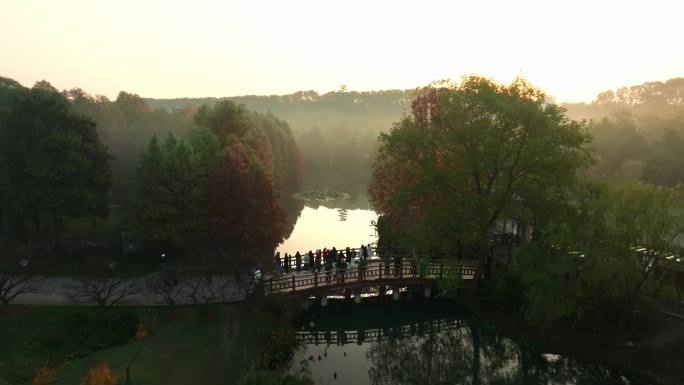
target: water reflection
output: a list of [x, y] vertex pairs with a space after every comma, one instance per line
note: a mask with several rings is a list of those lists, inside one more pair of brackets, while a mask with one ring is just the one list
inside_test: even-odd
[[341, 200], [326, 202], [306, 202], [290, 198], [281, 197], [281, 205], [287, 212], [288, 223], [284, 240], [276, 249], [282, 254], [286, 253], [306, 252], [326, 247], [331, 248], [359, 247], [362, 243], [367, 244], [377, 241], [371, 222], [377, 220], [377, 214], [373, 211], [368, 209], [368, 201], [366, 196], [357, 196], [347, 200]]
[[286, 224], [283, 239], [288, 239], [291, 235], [299, 218], [304, 207], [304, 202], [293, 198], [289, 196], [285, 195], [280, 197], [279, 202], [280, 207], [285, 211], [286, 215]]
[[339, 208], [337, 210], [340, 222], [343, 222], [347, 220], [348, 212], [348, 210], [347, 209]]
[[333, 304], [329, 307], [309, 310], [305, 315], [298, 336], [305, 346], [297, 355], [293, 363], [293, 371], [305, 367], [316, 383], [389, 385], [394, 384], [416, 385], [451, 384], [519, 384], [530, 385], [553, 384], [638, 384], [638, 382], [598, 365], [582, 363], [556, 355], [533, 354], [524, 350], [513, 341], [495, 333], [485, 333], [469, 321], [465, 315], [454, 303], [434, 302], [389, 302], [375, 301], [369, 304], [355, 305]]

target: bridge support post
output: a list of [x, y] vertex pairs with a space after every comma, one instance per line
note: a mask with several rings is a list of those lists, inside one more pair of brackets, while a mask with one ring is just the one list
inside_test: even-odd
[[328, 299], [327, 301], [327, 296], [325, 295], [324, 294], [321, 298], [321, 307], [326, 307], [327, 305]]
[[400, 298], [400, 293], [399, 289], [401, 289], [397, 286], [393, 286], [392, 289], [392, 294], [393, 300], [398, 301]]

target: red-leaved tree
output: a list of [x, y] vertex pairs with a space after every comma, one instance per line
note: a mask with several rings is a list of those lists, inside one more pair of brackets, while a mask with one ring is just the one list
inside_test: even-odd
[[236, 136], [231, 136], [228, 140], [222, 156], [211, 172], [208, 199], [208, 216], [211, 235], [225, 253], [229, 254], [232, 264], [237, 268], [253, 261], [264, 262], [269, 260], [273, 250], [282, 240], [284, 232], [286, 214], [278, 205], [268, 169], [264, 164], [264, 158], [253, 148], [246, 145]]

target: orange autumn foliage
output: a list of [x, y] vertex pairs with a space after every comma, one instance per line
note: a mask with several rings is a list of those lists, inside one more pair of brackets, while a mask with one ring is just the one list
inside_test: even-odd
[[32, 381], [31, 385], [48, 385], [54, 373], [54, 369], [46, 364], [38, 368]]
[[80, 385], [115, 385], [118, 383], [118, 379], [105, 362], [100, 362], [94, 368], [90, 369], [88, 375], [81, 380]]
[[144, 327], [143, 324], [138, 324], [136, 328], [135, 339], [138, 341], [142, 341], [146, 338], [147, 334], [147, 332]]

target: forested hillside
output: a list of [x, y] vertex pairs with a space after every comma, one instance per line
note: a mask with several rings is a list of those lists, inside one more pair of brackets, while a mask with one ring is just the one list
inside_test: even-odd
[[270, 112], [289, 123], [302, 153], [306, 167], [305, 186], [309, 188], [326, 187], [352, 192], [364, 191], [370, 180], [370, 164], [376, 150], [378, 134], [389, 130], [393, 122], [397, 121], [406, 110], [413, 91], [409, 90], [389, 90], [366, 92], [345, 91], [331, 92], [320, 95], [313, 91], [302, 91], [287, 95], [259, 96], [247, 96], [216, 98], [145, 99], [152, 108], [162, 108], [168, 111], [184, 111], [191, 110], [205, 104], [211, 105], [220, 100], [229, 100], [243, 104], [248, 108], [261, 112]]
[[588, 171], [593, 175], [618, 179], [640, 179], [661, 185], [673, 186], [684, 182], [684, 144], [684, 78], [675, 78], [662, 82], [650, 82], [603, 92], [591, 103], [563, 104], [572, 119], [589, 119], [589, 129], [593, 139], [592, 145], [596, 151], [597, 163]]
[[[229, 97], [225, 99], [245, 104], [248, 108], [263, 112], [269, 111], [290, 123], [292, 130], [304, 156], [307, 172], [305, 184], [315, 187], [321, 185], [349, 190], [349, 186], [366, 185], [370, 177], [369, 166], [376, 150], [378, 133], [387, 131], [406, 112], [413, 90], [390, 90], [369, 92], [332, 92], [321, 95], [313, 91], [302, 91], [287, 95]], [[592, 146], [596, 150], [597, 162], [588, 172], [593, 175], [622, 179], [639, 179], [663, 185], [675, 185], [684, 179], [684, 168], [675, 166], [684, 163], [684, 155], [677, 151], [684, 142], [684, 78], [676, 78], [661, 82], [652, 82], [601, 92], [592, 103], [570, 103], [561, 104], [567, 111], [569, 117], [577, 120], [586, 119], [593, 139]], [[211, 105], [221, 98], [180, 98], [176, 99], [145, 99], [151, 107], [181, 113], [205, 104]]]

